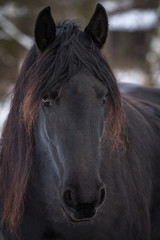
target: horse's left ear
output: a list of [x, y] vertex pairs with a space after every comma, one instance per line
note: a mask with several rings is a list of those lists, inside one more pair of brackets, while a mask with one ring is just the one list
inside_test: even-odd
[[103, 46], [106, 40], [108, 32], [108, 19], [107, 14], [104, 8], [101, 4], [97, 4], [95, 11], [89, 23], [85, 29], [84, 32], [91, 36], [92, 39], [97, 46], [97, 47], [101, 49]]
[[47, 48], [55, 39], [56, 35], [56, 28], [55, 23], [51, 15], [51, 8], [49, 7], [47, 7], [43, 9], [39, 14], [36, 21], [34, 33], [35, 33], [35, 40], [38, 47], [41, 52]]

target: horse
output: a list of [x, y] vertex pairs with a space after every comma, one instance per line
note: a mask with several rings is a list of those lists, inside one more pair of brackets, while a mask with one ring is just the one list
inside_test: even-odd
[[[76, 21], [66, 21], [55, 23], [49, 7], [44, 8], [38, 15], [34, 29], [35, 42], [26, 56], [13, 92], [13, 96], [10, 111], [2, 133], [2, 144], [0, 166], [0, 202], [1, 234], [4, 240], [69, 240], [73, 239], [80, 240], [160, 240], [160, 128], [159, 105], [155, 104], [153, 90], [149, 89], [141, 100], [125, 91], [120, 91], [115, 77], [107, 61], [102, 55], [101, 50], [106, 41], [108, 33], [108, 19], [106, 11], [101, 4], [97, 4], [96, 8], [84, 32]], [[151, 99], [146, 95], [152, 95]]]

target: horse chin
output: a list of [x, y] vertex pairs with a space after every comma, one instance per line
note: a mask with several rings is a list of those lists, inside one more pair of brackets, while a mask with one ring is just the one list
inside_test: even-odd
[[96, 210], [89, 211], [87, 214], [83, 212], [72, 212], [63, 207], [62, 206], [63, 211], [65, 215], [65, 216], [69, 222], [75, 223], [82, 222], [87, 222], [91, 221], [95, 218], [96, 214]]

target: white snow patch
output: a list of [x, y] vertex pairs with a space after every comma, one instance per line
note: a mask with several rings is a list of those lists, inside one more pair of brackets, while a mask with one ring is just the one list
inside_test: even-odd
[[157, 87], [160, 87], [160, 70], [156, 70], [158, 71], [155, 71], [153, 75], [153, 79]]
[[110, 16], [109, 20], [110, 30], [113, 31], [121, 31], [123, 30], [132, 32], [133, 31], [139, 31], [152, 29], [154, 27], [158, 24], [158, 11], [156, 10], [151, 9], [143, 10], [137, 9], [133, 9], [131, 10], [130, 10]]
[[118, 1], [120, 2], [116, 1], [103, 1], [102, 4], [106, 10], [107, 12], [111, 12], [122, 9], [126, 9], [127, 7], [131, 6], [131, 5], [133, 1], [131, 0], [124, 1], [126, 0], [122, 1]]
[[8, 17], [17, 17], [15, 18], [20, 17], [25, 15], [29, 12], [28, 11], [27, 7], [20, 7], [16, 6], [16, 4], [12, 2], [10, 2], [0, 7], [0, 14], [2, 14]]
[[160, 40], [159, 36], [153, 36], [151, 43], [151, 47], [150, 45], [151, 50], [159, 55], [160, 55]]
[[1, 136], [2, 131], [4, 124], [9, 112], [10, 108], [10, 102], [11, 102], [10, 98], [7, 98], [7, 99], [1, 102], [0, 103], [0, 136]]
[[119, 82], [125, 82], [139, 84], [145, 84], [146, 74], [143, 72], [137, 69], [131, 69], [133, 70], [128, 69], [128, 70], [115, 69], [114, 72], [116, 77]]
[[117, 2], [111, 1], [106, 1], [101, 3], [103, 4], [103, 5], [107, 12], [111, 12], [116, 10], [119, 9], [119, 4]]
[[15, 84], [10, 84], [8, 88], [8, 96], [2, 98], [0, 104], [0, 137], [1, 135], [4, 124], [9, 112], [11, 103], [12, 95], [11, 93], [13, 89], [14, 85]]

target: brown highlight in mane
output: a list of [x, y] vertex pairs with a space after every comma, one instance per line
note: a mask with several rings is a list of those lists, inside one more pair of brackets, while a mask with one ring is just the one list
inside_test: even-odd
[[17, 82], [13, 91], [13, 96], [10, 112], [7, 120], [3, 129], [2, 136], [2, 149], [0, 165], [1, 170], [0, 179], [0, 186], [1, 184], [0, 192], [1, 210], [3, 214], [1, 221], [1, 226], [4, 225], [7, 230], [15, 234], [20, 224], [23, 213], [25, 196], [30, 176], [34, 151], [34, 140], [33, 136], [27, 134], [26, 128], [24, 123], [22, 119], [20, 108], [21, 103], [24, 97], [24, 91], [26, 83], [25, 74], [28, 69], [32, 64], [36, 57], [35, 48], [34, 46], [29, 52], [24, 62], [20, 73]]
[[[128, 137], [127, 129], [126, 120], [121, 98], [119, 91], [118, 90], [119, 97], [116, 98], [116, 101], [110, 98], [109, 97], [107, 107], [108, 105], [107, 115], [105, 119], [105, 125], [108, 128], [105, 127], [104, 135], [102, 141], [104, 144], [109, 134], [110, 141], [111, 139], [112, 145], [111, 154], [116, 150], [120, 151], [119, 150], [119, 146], [121, 146], [124, 152], [127, 150], [127, 146], [129, 142]], [[117, 98], [118, 99], [120, 100], [117, 101]]]
[[22, 103], [20, 108], [21, 110], [20, 109], [21, 113], [21, 116], [25, 126], [26, 126], [26, 131], [28, 135], [28, 136], [32, 136], [33, 132], [33, 130], [34, 122], [38, 114], [38, 106], [39, 102], [33, 102], [33, 93], [31, 93], [35, 91], [31, 90], [31, 91], [30, 90]]
[[[14, 138], [9, 131], [8, 127], [11, 128], [9, 125], [11, 125], [12, 119], [14, 115], [9, 117], [3, 132], [3, 144], [2, 148], [1, 169], [1, 174], [0, 178], [1, 186], [1, 200], [3, 204], [3, 216], [0, 224], [4, 224], [9, 231], [14, 232], [20, 223], [24, 208], [24, 200], [30, 175], [32, 163], [33, 155], [32, 157], [33, 149], [34, 145], [32, 140], [25, 134], [25, 129], [22, 124], [17, 122], [19, 128], [24, 128], [23, 131], [15, 130]], [[13, 128], [16, 126], [12, 126]]]

